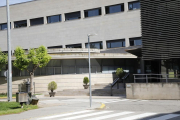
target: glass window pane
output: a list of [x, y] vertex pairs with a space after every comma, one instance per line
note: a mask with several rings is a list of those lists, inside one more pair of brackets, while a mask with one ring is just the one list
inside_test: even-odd
[[1, 29], [2, 30], [6, 30], [7, 28], [7, 23], [3, 24], [0, 25]]
[[108, 14], [120, 12], [124, 11], [124, 4], [122, 4], [118, 5], [108, 6], [106, 8], [106, 14]]
[[134, 42], [135, 46], [140, 45], [142, 45], [142, 40], [134, 40]]
[[70, 13], [66, 13], [65, 15], [65, 19], [66, 21], [71, 20], [80, 19], [81, 17], [80, 11], [77, 12]]
[[82, 45], [80, 44], [76, 44], [72, 45], [66, 45], [66, 48], [82, 48]]
[[14, 22], [14, 28], [16, 28], [27, 27], [27, 20], [22, 20], [24, 21], [20, 21]]
[[[90, 48], [101, 49], [102, 49], [102, 42], [98, 42], [94, 43], [90, 43]], [[88, 43], [87, 44], [86, 42], [85, 47], [88, 48]]]
[[97, 8], [99, 9], [86, 10], [85, 13], [85, 17], [90, 17], [97, 16], [101, 15], [101, 8]]
[[50, 23], [60, 22], [61, 20], [61, 15], [54, 15], [56, 16], [51, 16], [47, 17], [47, 22]]
[[42, 18], [34, 18], [36, 19], [31, 19], [30, 22], [31, 27], [32, 26], [37, 25], [44, 24], [44, 19]]
[[141, 3], [137, 2], [133, 4], [133, 9], [139, 9], [140, 8], [140, 4]]
[[142, 41], [141, 38], [130, 38], [130, 46], [135, 46], [142, 45]]
[[120, 47], [124, 47], [125, 45], [125, 40], [124, 39], [122, 40], [117, 40], [107, 41], [107, 48], [113, 48]]

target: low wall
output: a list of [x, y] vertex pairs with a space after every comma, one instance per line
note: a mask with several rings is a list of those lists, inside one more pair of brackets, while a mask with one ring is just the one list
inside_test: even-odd
[[[83, 84], [83, 78], [85, 77], [89, 77], [89, 74], [68, 74], [66, 75], [60, 75], [42, 76], [36, 76], [34, 77], [35, 87], [36, 93], [47, 93], [48, 91], [48, 83], [52, 82], [50, 81], [55, 81], [57, 83], [57, 87], [58, 86], [56, 91], [61, 91], [65, 89], [84, 89]], [[115, 76], [116, 75], [110, 74], [91, 74], [92, 85], [97, 84], [104, 83], [102, 84], [107, 84], [112, 83]], [[28, 77], [13, 77], [12, 88], [12, 92], [15, 93], [18, 91], [18, 84], [22, 83], [25, 80], [30, 77], [26, 76]], [[0, 77], [0, 93], [6, 93], [7, 91], [7, 82], [4, 77]]]
[[127, 83], [126, 86], [126, 97], [129, 99], [141, 99], [158, 100], [179, 100], [180, 98], [180, 83], [146, 83], [148, 84], [144, 83]]

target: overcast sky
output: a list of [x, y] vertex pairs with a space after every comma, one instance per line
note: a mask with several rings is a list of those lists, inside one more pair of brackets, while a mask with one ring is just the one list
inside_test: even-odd
[[[12, 4], [24, 2], [29, 1], [33, 1], [31, 0], [9, 0], [9, 3]], [[6, 0], [0, 0], [0, 6], [5, 6], [6, 4]]]

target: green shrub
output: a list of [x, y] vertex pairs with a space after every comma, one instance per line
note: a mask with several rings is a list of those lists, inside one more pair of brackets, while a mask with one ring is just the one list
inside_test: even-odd
[[124, 70], [121, 68], [117, 68], [116, 73], [117, 77], [118, 76], [121, 80], [122, 78], [125, 74]]
[[48, 90], [52, 90], [50, 91], [52, 92], [57, 89], [57, 83], [53, 81], [49, 83], [48, 86]]
[[89, 81], [88, 77], [84, 77], [83, 82], [86, 86], [89, 82]]

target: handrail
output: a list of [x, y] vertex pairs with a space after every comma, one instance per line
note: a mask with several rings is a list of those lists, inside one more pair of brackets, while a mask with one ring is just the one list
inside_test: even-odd
[[[113, 88], [115, 84], [119, 83], [120, 79], [118, 78], [116, 78], [111, 85], [111, 97], [113, 95], [112, 92], [112, 88]], [[122, 80], [128, 79], [127, 78], [129, 75], [129, 73], [127, 73], [122, 77]], [[117, 87], [119, 90], [119, 85]]]
[[[161, 80], [165, 79], [167, 84], [168, 80], [172, 79], [176, 80], [179, 78], [176, 78], [180, 76], [180, 74], [132, 74], [134, 75], [134, 82], [135, 84], [137, 79], [142, 79], [140, 80], [145, 79], [146, 81], [146, 83], [148, 83], [148, 79], [157, 79]], [[175, 77], [173, 78], [168, 78], [173, 75]], [[139, 77], [136, 77], [137, 76]]]

